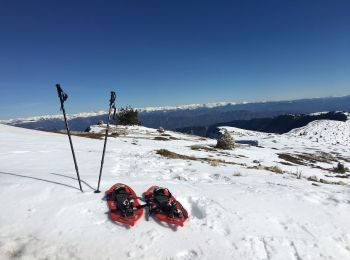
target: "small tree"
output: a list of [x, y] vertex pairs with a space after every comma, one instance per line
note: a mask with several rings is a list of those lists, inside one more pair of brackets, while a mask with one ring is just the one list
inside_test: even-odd
[[126, 106], [125, 108], [123, 107], [120, 108], [118, 114], [118, 118], [119, 124], [124, 125], [140, 125], [141, 123], [138, 118], [138, 112], [137, 110], [130, 107], [131, 106]]
[[217, 143], [216, 147], [222, 149], [230, 150], [234, 148], [235, 145], [233, 137], [229, 134], [229, 133], [225, 128], [224, 133], [217, 141]]
[[343, 174], [347, 172], [349, 170], [341, 163], [339, 161], [336, 167], [334, 167], [333, 171], [334, 169], [334, 172]]

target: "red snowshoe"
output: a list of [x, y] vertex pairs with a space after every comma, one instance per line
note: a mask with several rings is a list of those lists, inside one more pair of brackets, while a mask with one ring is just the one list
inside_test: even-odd
[[163, 188], [156, 186], [152, 186], [145, 192], [144, 197], [145, 200], [149, 209], [149, 214], [152, 215], [159, 220], [171, 224], [183, 226], [183, 224], [186, 220], [188, 218], [188, 214], [186, 210], [175, 198], [170, 192], [167, 188]]
[[110, 216], [112, 220], [125, 224], [133, 226], [140, 218], [143, 213], [143, 208], [140, 204], [137, 197], [136, 193], [130, 187], [126, 185], [121, 183], [117, 183], [110, 188], [106, 193], [107, 203], [110, 210]]

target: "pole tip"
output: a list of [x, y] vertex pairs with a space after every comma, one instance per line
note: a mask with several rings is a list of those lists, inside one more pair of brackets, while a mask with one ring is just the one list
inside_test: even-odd
[[100, 193], [102, 191], [98, 190], [95, 190], [94, 193]]

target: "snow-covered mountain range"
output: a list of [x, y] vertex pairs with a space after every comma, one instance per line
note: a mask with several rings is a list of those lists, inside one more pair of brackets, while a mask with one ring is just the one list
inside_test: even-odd
[[[255, 118], [270, 117], [291, 113], [312, 113], [322, 111], [350, 111], [350, 96], [334, 97], [296, 100], [288, 101], [260, 102], [245, 102], [241, 103], [227, 102], [221, 102], [205, 104], [197, 104], [171, 107], [171, 106], [157, 108], [153, 107], [139, 109], [139, 116], [143, 126], [157, 128], [161, 126], [167, 129], [175, 129], [194, 126], [209, 126], [214, 124], [236, 120], [242, 120]], [[31, 129], [52, 130], [64, 129], [64, 124], [62, 120], [62, 115], [59, 114], [55, 115], [50, 115], [8, 120], [1, 120], [0, 123], [23, 127]], [[83, 131], [89, 126], [95, 124], [101, 120], [106, 121], [106, 111], [100, 111], [96, 112], [92, 112], [69, 115], [70, 123], [71, 130]]]

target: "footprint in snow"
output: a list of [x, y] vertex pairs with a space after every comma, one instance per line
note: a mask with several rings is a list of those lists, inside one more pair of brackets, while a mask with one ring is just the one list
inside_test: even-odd
[[152, 246], [161, 236], [161, 235], [158, 230], [154, 229], [152, 229], [141, 233], [141, 237], [140, 241], [149, 241], [145, 244], [146, 243], [143, 243], [136, 245], [137, 248], [141, 250], [144, 250]]
[[191, 199], [190, 198], [191, 210], [191, 216], [192, 216], [199, 219], [204, 219], [206, 217], [206, 213], [205, 208], [202, 207], [198, 201], [196, 202]]
[[186, 260], [199, 259], [200, 257], [198, 252], [194, 250], [191, 250], [187, 251], [179, 252], [177, 255], [177, 259]]
[[208, 198], [194, 198], [190, 197], [188, 200], [189, 208], [190, 212], [190, 216], [192, 220], [193, 226], [202, 227], [207, 227], [211, 230], [224, 236], [228, 236], [231, 234], [231, 230], [229, 226], [222, 222], [223, 218], [226, 215], [225, 210], [219, 203]]
[[254, 237], [244, 237], [242, 241], [244, 242], [243, 246], [247, 248], [246, 249], [253, 253], [256, 257], [257, 255], [257, 259], [271, 259], [271, 255], [269, 246], [265, 239], [266, 238]]

